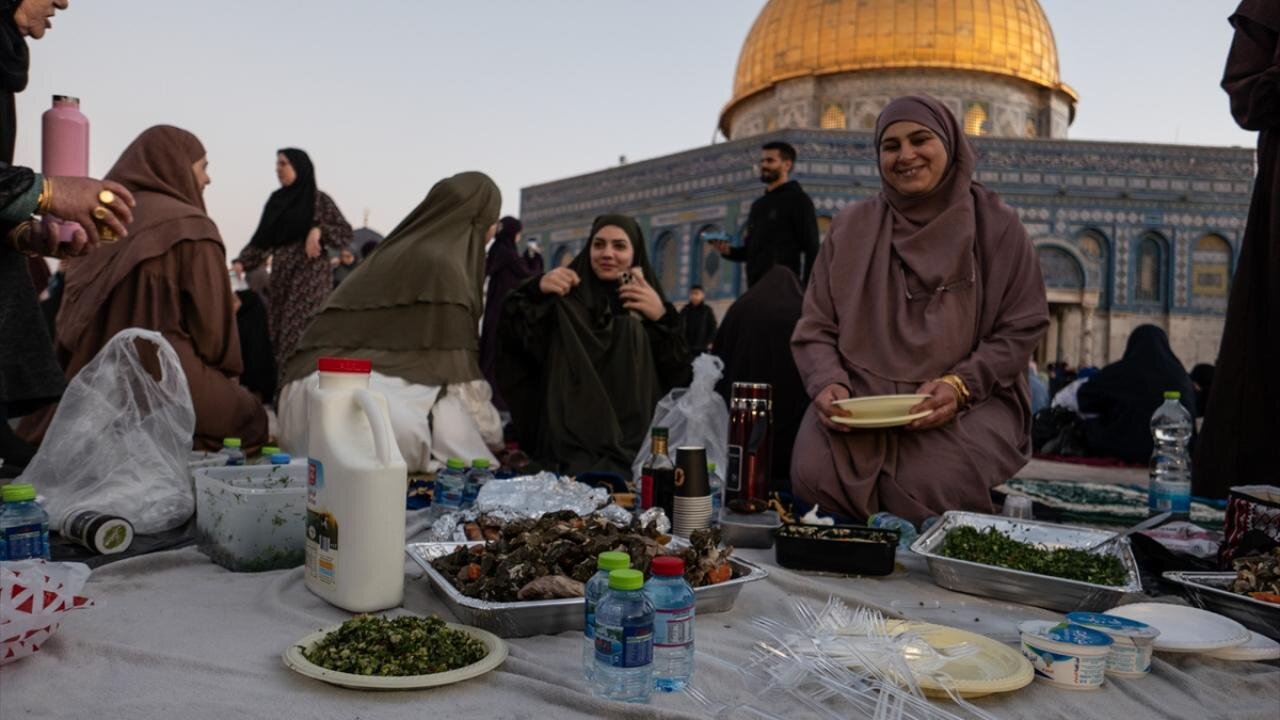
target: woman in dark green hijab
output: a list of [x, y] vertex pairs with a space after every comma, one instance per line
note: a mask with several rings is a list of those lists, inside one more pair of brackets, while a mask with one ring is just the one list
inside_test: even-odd
[[626, 477], [644, 441], [656, 402], [672, 388], [689, 384], [692, 358], [683, 338], [678, 314], [666, 298], [647, 257], [643, 233], [633, 217], [614, 214], [597, 217], [592, 227], [589, 242], [570, 265], [529, 280], [507, 296], [499, 326], [498, 385], [509, 403], [521, 446], [544, 468], [574, 475], [589, 471], [614, 472]]
[[496, 461], [488, 448], [501, 445], [501, 424], [491, 402], [491, 391], [478, 366], [478, 326], [483, 311], [484, 247], [495, 231], [502, 198], [496, 184], [481, 172], [464, 172], [436, 183], [425, 198], [332, 293], [304, 333], [285, 366], [279, 406], [280, 436], [284, 448], [298, 455], [306, 445], [306, 390], [317, 385], [317, 360], [322, 357], [364, 358], [372, 362], [371, 388], [386, 395], [398, 444], [411, 471], [433, 471], [451, 457]]

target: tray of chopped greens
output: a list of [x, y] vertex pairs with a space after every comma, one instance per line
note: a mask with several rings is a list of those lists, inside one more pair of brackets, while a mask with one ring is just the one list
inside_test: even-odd
[[392, 690], [425, 688], [455, 683], [482, 675], [499, 666], [507, 657], [507, 646], [503, 640], [479, 628], [447, 623], [437, 617], [426, 618], [408, 615], [391, 618], [371, 615], [358, 615], [347, 621], [308, 635], [286, 649], [282, 658], [287, 667], [305, 676], [347, 688]]
[[1113, 536], [1109, 531], [975, 513], [951, 511], [914, 542], [910, 550], [926, 558], [932, 578], [940, 586], [960, 592], [997, 598], [1065, 612], [1078, 610], [1101, 611], [1116, 606], [1124, 595], [1143, 592], [1139, 571], [1126, 538], [1111, 544], [1108, 550], [1090, 553], [1083, 550]]

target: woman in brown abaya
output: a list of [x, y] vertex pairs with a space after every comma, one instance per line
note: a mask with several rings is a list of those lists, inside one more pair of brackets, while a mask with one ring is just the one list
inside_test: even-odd
[[[64, 301], [57, 323], [56, 349], [70, 379], [115, 335], [126, 328], [139, 327], [161, 332], [177, 353], [187, 379], [196, 415], [195, 446], [204, 450], [220, 447], [225, 436], [241, 437], [245, 448], [259, 447], [267, 439], [267, 418], [261, 403], [236, 381], [243, 369], [224, 246], [217, 228], [206, 212], [202, 193], [208, 182], [206, 150], [193, 134], [172, 126], [155, 126], [142, 133], [123, 153], [107, 177], [130, 189], [137, 201], [127, 241], [102, 246], [92, 257], [68, 263]], [[42, 437], [55, 408], [51, 408], [27, 429], [31, 437]]]
[[[798, 369], [813, 400], [797, 437], [792, 464], [793, 491], [802, 499], [841, 514], [862, 518], [881, 510], [918, 522], [948, 510], [992, 511], [988, 490], [1023, 467], [1029, 455], [1030, 404], [1025, 371], [1032, 352], [1049, 325], [1044, 285], [1033, 249], [1015, 211], [971, 178], [977, 158], [951, 112], [933, 98], [911, 96], [892, 101], [879, 116], [876, 132], [882, 189], [877, 196], [847, 208], [836, 219], [818, 257], [792, 344]], [[843, 398], [917, 392], [930, 396], [912, 410], [931, 412], [902, 429], [853, 430], [830, 419], [846, 413], [833, 403]]]
[[1273, 456], [1280, 396], [1280, 380], [1275, 369], [1280, 365], [1280, 4], [1272, 0], [1244, 0], [1230, 20], [1236, 31], [1222, 83], [1229, 96], [1232, 115], [1243, 129], [1258, 131], [1258, 170], [1239, 260], [1233, 281], [1215, 375], [1194, 460], [1193, 490], [1198, 496], [1225, 497], [1230, 487], [1277, 476]]

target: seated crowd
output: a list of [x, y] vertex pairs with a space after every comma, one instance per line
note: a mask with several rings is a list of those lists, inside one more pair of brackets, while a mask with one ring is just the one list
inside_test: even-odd
[[[299, 149], [282, 149], [275, 160], [281, 187], [268, 199], [259, 228], [228, 276], [224, 243], [203, 202], [208, 157], [197, 137], [176, 127], [153, 126], [128, 147], [107, 176], [136, 198], [128, 239], [67, 263], [54, 344], [69, 379], [118, 331], [135, 326], [160, 331], [179, 354], [196, 413], [196, 448], [214, 448], [231, 435], [254, 449], [274, 435], [287, 451], [307, 453], [306, 390], [318, 384], [317, 359], [332, 356], [371, 360], [371, 388], [386, 397], [397, 443], [411, 473], [434, 473], [451, 457], [501, 459], [516, 445], [537, 467], [567, 474], [612, 473], [626, 478], [645, 441], [656, 403], [670, 390], [690, 384], [693, 358], [708, 350], [724, 360], [723, 395], [734, 381], [773, 384], [776, 428], [772, 487], [850, 519], [885, 510], [917, 523], [947, 510], [992, 511], [989, 489], [1015, 474], [1032, 455], [1032, 420], [1062, 407], [1077, 415], [1087, 451], [1129, 462], [1144, 462], [1152, 446], [1146, 424], [1166, 390], [1177, 389], [1192, 411], [1198, 395], [1160, 328], [1135, 329], [1122, 359], [1091, 376], [1042, 378], [1029, 363], [1049, 324], [1045, 289], [1032, 245], [1016, 211], [972, 178], [978, 158], [953, 114], [936, 99], [913, 96], [895, 99], [882, 111], [875, 128], [881, 188], [878, 195], [843, 209], [818, 250], [799, 268], [780, 262], [765, 268], [755, 247], [752, 283], [718, 324], [697, 287], [689, 306], [678, 313], [654, 272], [640, 221], [624, 214], [599, 215], [573, 262], [546, 272], [535, 244], [520, 253], [520, 221], [502, 217], [499, 188], [484, 174], [468, 171], [440, 181], [382, 242], [352, 249], [351, 227], [317, 185], [311, 159]], [[925, 395], [914, 411], [928, 413], [904, 428], [856, 431], [840, 423], [843, 398], [906, 393]], [[771, 181], [781, 184], [795, 159], [794, 148], [770, 142]], [[19, 434], [37, 445], [57, 406], [26, 416]]]

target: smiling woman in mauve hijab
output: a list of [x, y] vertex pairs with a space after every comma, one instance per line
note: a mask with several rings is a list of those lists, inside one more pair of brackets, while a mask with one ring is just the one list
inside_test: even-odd
[[[878, 195], [849, 207], [837, 217], [818, 257], [791, 346], [812, 403], [797, 438], [792, 461], [793, 489], [801, 499], [858, 519], [883, 510], [917, 523], [948, 510], [992, 511], [989, 488], [1011, 477], [1029, 458], [1030, 404], [1024, 369], [1048, 325], [1045, 291], [1036, 255], [1016, 212], [991, 191], [971, 179], [977, 156], [952, 113], [932, 97], [910, 96], [891, 101], [877, 120], [876, 137], [882, 188]], [[900, 429], [853, 430], [830, 419], [847, 413], [833, 404], [843, 398], [912, 393], [930, 396], [912, 410], [931, 413]]]

